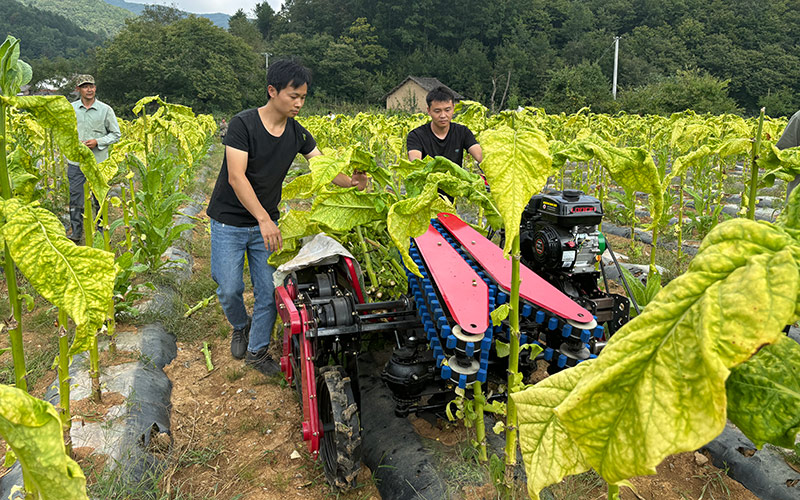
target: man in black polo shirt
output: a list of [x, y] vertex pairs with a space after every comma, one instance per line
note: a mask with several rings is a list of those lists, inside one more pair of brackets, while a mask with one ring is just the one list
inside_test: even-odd
[[[217, 295], [224, 312], [233, 329], [230, 351], [235, 359], [246, 358], [246, 363], [267, 375], [278, 373], [279, 367], [267, 351], [276, 314], [273, 279], [274, 268], [267, 264], [268, 256], [283, 245], [278, 223], [282, 184], [295, 156], [299, 153], [308, 159], [321, 154], [312, 135], [294, 119], [303, 105], [307, 94], [310, 74], [307, 69], [291, 61], [277, 61], [269, 67], [267, 78], [269, 99], [266, 105], [241, 112], [231, 119], [224, 142], [226, 148], [220, 172], [206, 212], [211, 219], [211, 274], [218, 285]], [[243, 300], [243, 269], [246, 252], [254, 294], [253, 316], [248, 315]], [[337, 186], [365, 188], [366, 182], [365, 174], [354, 174], [352, 178], [340, 173], [333, 181]]]
[[473, 134], [466, 126], [451, 122], [453, 116], [455, 99], [453, 93], [445, 87], [441, 86], [430, 91], [426, 97], [427, 111], [432, 119], [430, 123], [418, 127], [409, 133], [407, 139], [408, 158], [412, 161], [427, 156], [433, 157], [438, 156], [446, 157], [457, 165], [462, 167], [464, 150], [468, 152], [479, 164], [482, 160], [482, 151]]

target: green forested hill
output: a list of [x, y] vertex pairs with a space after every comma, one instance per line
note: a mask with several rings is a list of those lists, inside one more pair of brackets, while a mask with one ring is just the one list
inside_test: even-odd
[[[108, 3], [123, 8], [132, 12], [136, 15], [140, 15], [145, 11], [146, 4], [124, 1], [126, 0], [104, 0]], [[209, 19], [216, 25], [224, 29], [227, 29], [230, 16], [223, 13], [204, 13], [200, 14], [195, 14], [199, 17], [204, 17]]]
[[89, 50], [102, 42], [101, 36], [95, 33], [84, 30], [66, 18], [46, 11], [24, 5], [14, 0], [1, 0], [0, 5], [0, 34], [4, 38], [9, 34], [21, 40], [22, 57], [25, 61], [44, 57], [51, 58], [61, 57], [70, 58], [85, 56]]
[[[273, 55], [297, 55], [319, 68], [342, 67], [331, 83], [341, 84], [340, 76], [347, 76], [345, 52], [347, 40], [358, 39], [353, 33], [355, 19], [363, 17], [374, 30], [375, 40], [388, 54], [367, 68], [376, 78], [389, 77], [378, 86], [386, 90], [409, 74], [436, 77], [470, 98], [489, 101], [494, 89], [496, 97], [502, 94], [510, 73], [509, 90], [511, 104], [548, 102], [548, 88], [556, 95], [569, 86], [551, 86], [552, 81], [596, 80], [600, 75], [607, 90], [611, 86], [614, 36], [620, 36], [619, 88], [628, 91], [695, 68], [729, 82], [728, 92], [746, 112], [754, 113], [767, 96], [780, 99], [788, 109], [797, 106], [800, 93], [800, 0], [776, 0], [761, 3], [750, 0], [682, 0], [678, 2], [632, 0], [459, 0], [287, 0], [278, 14], [257, 20], [259, 28], [269, 39]], [[364, 38], [365, 31], [358, 27], [355, 34]], [[322, 84], [326, 75], [321, 74], [317, 82]], [[349, 93], [358, 96], [358, 88]]]
[[117, 33], [124, 25], [126, 19], [132, 18], [136, 15], [123, 8], [111, 5], [102, 0], [21, 0], [25, 4], [63, 16], [72, 21], [80, 27], [108, 38]]

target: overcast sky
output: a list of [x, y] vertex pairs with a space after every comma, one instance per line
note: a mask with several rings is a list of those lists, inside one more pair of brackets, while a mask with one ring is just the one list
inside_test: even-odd
[[[174, 5], [180, 9], [188, 12], [197, 13], [213, 13], [220, 12], [232, 15], [239, 9], [243, 9], [248, 16], [253, 16], [252, 11], [256, 4], [264, 0], [128, 0], [136, 3], [151, 4], [155, 3], [165, 5]], [[268, 0], [269, 3], [276, 12], [279, 10], [283, 0]]]

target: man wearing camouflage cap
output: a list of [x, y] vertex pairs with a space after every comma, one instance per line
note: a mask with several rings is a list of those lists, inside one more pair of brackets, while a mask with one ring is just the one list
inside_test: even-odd
[[[76, 83], [76, 90], [80, 98], [72, 104], [76, 114], [78, 137], [93, 153], [98, 164], [108, 158], [108, 146], [118, 141], [121, 135], [119, 126], [112, 108], [96, 98], [96, 87], [94, 77], [85, 74], [77, 76]], [[86, 178], [77, 163], [69, 162], [68, 175], [70, 186], [70, 223], [72, 232], [69, 238], [78, 244], [83, 236], [84, 188]]]

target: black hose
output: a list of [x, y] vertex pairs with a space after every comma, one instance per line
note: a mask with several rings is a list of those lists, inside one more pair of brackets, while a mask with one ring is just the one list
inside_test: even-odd
[[[610, 254], [619, 273], [621, 280], [630, 300], [634, 307], [638, 316], [640, 313], [640, 309], [622, 272], [621, 268], [613, 251], [610, 245], [608, 240], [606, 238], [606, 246]], [[602, 269], [602, 262], [601, 267]]]

